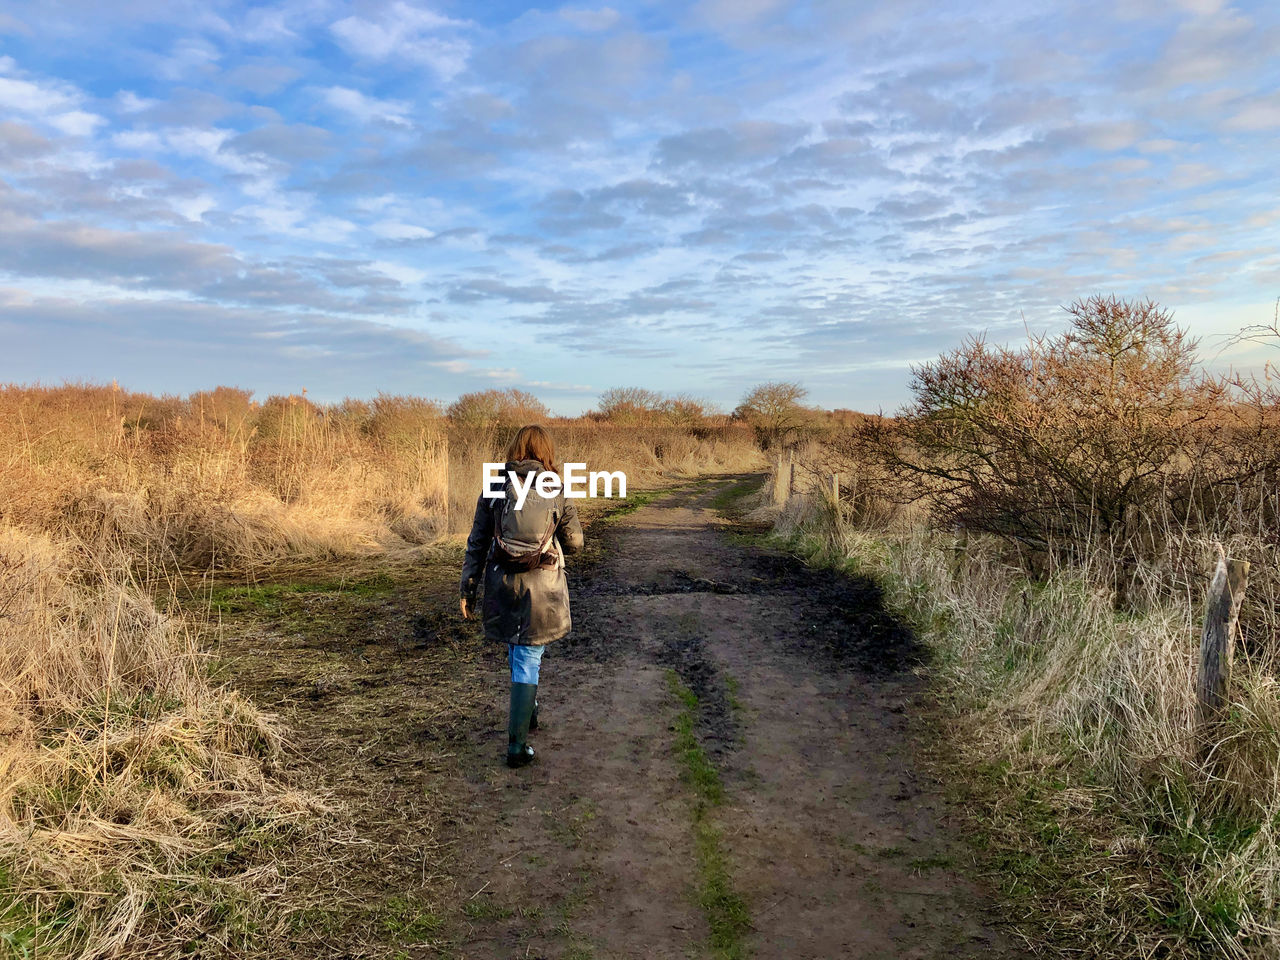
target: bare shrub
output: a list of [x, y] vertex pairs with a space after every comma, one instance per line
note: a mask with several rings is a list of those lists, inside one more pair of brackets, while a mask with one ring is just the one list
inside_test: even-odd
[[544, 421], [550, 416], [547, 406], [530, 393], [514, 388], [502, 390], [496, 389], [464, 394], [448, 407], [447, 414], [451, 422], [457, 427], [474, 431], [510, 431], [526, 424]]
[[658, 419], [666, 399], [658, 392], [638, 387], [620, 387], [610, 389], [601, 394], [597, 406], [599, 417], [611, 423], [622, 426], [641, 425], [650, 425]]
[[709, 402], [689, 394], [668, 396], [656, 391], [638, 387], [621, 387], [608, 390], [601, 394], [595, 412], [588, 415], [593, 419], [617, 426], [672, 426], [687, 429], [696, 429], [705, 426], [717, 412], [715, 407]]
[[735, 417], [752, 426], [762, 449], [768, 449], [798, 432], [808, 418], [802, 402], [807, 395], [807, 390], [797, 382], [770, 381], [756, 386], [747, 392], [734, 412]]
[[1177, 522], [1207, 528], [1242, 484], [1254, 482], [1273, 466], [1270, 457], [1240, 456], [1247, 429], [1247, 405], [1239, 404], [1227, 384], [1196, 371], [1196, 342], [1174, 324], [1171, 315], [1154, 303], [1095, 297], [1070, 305], [1071, 327], [1061, 335], [1036, 338], [1025, 348], [994, 347], [978, 339], [914, 371], [913, 402], [893, 421], [870, 422], [860, 430], [854, 444], [905, 481], [908, 497], [927, 500], [937, 520], [999, 535], [1045, 555], [1078, 559], [1078, 547], [1109, 539], [1144, 553], [1127, 560], [1149, 559], [1163, 544], [1135, 535], [1154, 518], [1177, 518]]

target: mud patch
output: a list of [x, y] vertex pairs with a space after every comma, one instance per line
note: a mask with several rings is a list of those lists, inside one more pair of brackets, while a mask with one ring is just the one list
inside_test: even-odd
[[694, 711], [695, 733], [707, 751], [717, 762], [727, 753], [735, 750], [740, 740], [740, 732], [727, 679], [706, 652], [706, 638], [699, 633], [682, 630], [677, 626], [663, 642], [657, 656], [657, 662], [674, 671], [682, 684], [698, 700]]
[[799, 651], [822, 655], [842, 666], [882, 677], [900, 673], [924, 662], [926, 651], [907, 624], [896, 618], [886, 607], [882, 588], [870, 578], [810, 567], [795, 557], [754, 548], [749, 551], [750, 566], [760, 580], [770, 584], [767, 590], [755, 591], [777, 594], [780, 602], [789, 597], [799, 615], [795, 628], [785, 632], [785, 639]]

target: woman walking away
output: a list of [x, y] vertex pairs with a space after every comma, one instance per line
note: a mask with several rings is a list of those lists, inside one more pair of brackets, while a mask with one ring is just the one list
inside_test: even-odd
[[[546, 644], [564, 637], [572, 627], [564, 555], [580, 550], [584, 542], [576, 506], [561, 490], [553, 497], [542, 497], [537, 490], [538, 473], [557, 473], [552, 439], [543, 428], [533, 425], [520, 428], [507, 452], [505, 494], [498, 498], [479, 496], [461, 575], [461, 611], [463, 618], [471, 619], [481, 576], [484, 584], [483, 620], [486, 639], [507, 643], [511, 677], [507, 764], [515, 768], [533, 761], [534, 752], [527, 742], [528, 731], [538, 728], [537, 690], [540, 662]], [[522, 505], [516, 483], [525, 494]]]

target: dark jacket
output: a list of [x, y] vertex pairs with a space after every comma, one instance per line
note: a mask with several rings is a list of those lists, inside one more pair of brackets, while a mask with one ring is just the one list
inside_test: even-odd
[[[475, 599], [483, 576], [484, 594], [482, 609], [485, 636], [490, 640], [527, 645], [543, 645], [566, 636], [571, 627], [568, 587], [562, 556], [581, 550], [584, 541], [576, 505], [560, 491], [553, 508], [556, 526], [552, 542], [557, 562], [526, 571], [508, 571], [498, 564], [493, 556], [496, 519], [504, 500], [479, 496], [467, 545], [460, 586], [462, 598]], [[542, 471], [542, 465], [534, 460], [505, 465], [521, 476]]]

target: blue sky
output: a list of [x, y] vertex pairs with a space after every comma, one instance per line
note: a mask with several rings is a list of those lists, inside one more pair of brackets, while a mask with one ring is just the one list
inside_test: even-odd
[[332, 400], [389, 391], [451, 399], [464, 391], [519, 385], [566, 414], [590, 407], [601, 390], [626, 384], [701, 395], [729, 408], [753, 382], [797, 378], [823, 406], [891, 409], [906, 397], [910, 368], [978, 331], [1003, 341], [1061, 325], [1063, 303], [1096, 292], [1156, 297], [1201, 336], [1218, 364], [1257, 365], [1261, 353], [1220, 349], [1222, 335], [1270, 318], [1280, 287], [1280, 7], [1272, 3], [1141, 0], [1070, 4], [721, 0], [571, 6], [483, 3], [290, 0], [280, 3], [68, 0], [0, 6], [0, 381], [118, 380], [130, 388], [183, 393], [221, 383]]

